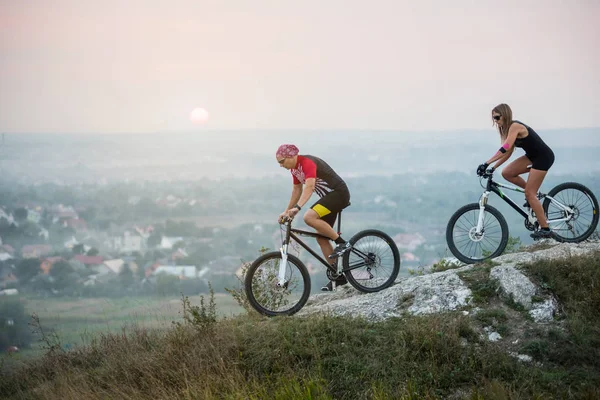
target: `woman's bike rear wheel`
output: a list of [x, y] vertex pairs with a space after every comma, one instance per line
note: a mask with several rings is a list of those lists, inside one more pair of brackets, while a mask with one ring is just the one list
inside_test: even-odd
[[364, 292], [376, 292], [384, 289], [392, 285], [398, 275], [400, 268], [400, 257], [398, 249], [393, 239], [383, 232], [376, 230], [366, 230], [357, 233], [349, 240], [353, 247], [343, 255], [342, 264], [345, 275], [349, 283], [358, 290]]
[[299, 311], [306, 303], [310, 294], [310, 276], [305, 266], [297, 257], [288, 254], [284, 285], [279, 286], [279, 267], [282, 261], [282, 256], [280, 252], [271, 252], [263, 255], [254, 261], [246, 272], [245, 281], [245, 290], [249, 303], [255, 310], [264, 315], [269, 316], [291, 315]]
[[480, 211], [480, 207], [478, 203], [472, 203], [462, 207], [453, 214], [448, 223], [446, 233], [446, 238], [448, 246], [453, 255], [459, 260], [465, 263], [470, 264], [479, 262], [499, 256], [505, 250], [509, 236], [507, 223], [501, 213], [496, 209], [489, 205], [485, 205], [484, 214], [483, 226], [481, 234], [477, 234], [476, 230]]
[[[599, 215], [598, 212], [598, 201], [590, 190], [586, 187], [578, 183], [568, 182], [557, 186], [550, 191], [548, 195], [558, 202], [572, 209], [572, 213], [566, 210], [558, 204], [553, 203], [551, 199], [545, 198], [543, 204], [543, 208], [553, 232], [564, 242], [580, 242], [588, 238], [595, 230], [598, 224]], [[554, 223], [550, 222], [557, 219], [567, 219], [567, 220]]]

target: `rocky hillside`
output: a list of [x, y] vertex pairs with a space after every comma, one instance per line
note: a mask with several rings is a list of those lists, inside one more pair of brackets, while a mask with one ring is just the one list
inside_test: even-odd
[[[461, 311], [465, 315], [471, 315], [482, 335], [492, 341], [503, 340], [502, 332], [498, 332], [499, 321], [481, 315], [500, 313], [504, 315], [504, 320], [510, 319], [513, 326], [519, 321], [525, 325], [548, 325], [560, 320], [561, 306], [551, 292], [535, 283], [523, 266], [542, 260], [559, 260], [575, 256], [594, 254], [600, 255], [600, 241], [590, 241], [578, 244], [560, 243], [549, 240], [531, 246], [522, 248], [517, 252], [503, 255], [489, 262], [473, 265], [455, 264], [444, 262], [430, 267], [424, 272], [418, 272], [409, 277], [399, 278], [392, 287], [380, 292], [367, 294], [358, 291], [349, 285], [339, 287], [336, 293], [314, 294], [299, 315], [320, 313], [342, 316], [361, 316], [373, 321], [379, 321], [408, 314], [420, 315]], [[510, 338], [516, 344], [520, 339], [514, 331]]]

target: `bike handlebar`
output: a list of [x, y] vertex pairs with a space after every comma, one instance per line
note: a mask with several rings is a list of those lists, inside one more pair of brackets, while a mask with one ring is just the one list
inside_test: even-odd
[[484, 179], [492, 178], [494, 170], [490, 169], [488, 169], [481, 175], [479, 176]]
[[281, 225], [286, 224], [291, 225], [292, 220], [293, 222], [293, 217], [287, 217], [283, 216], [279, 221], [280, 226]]
[[492, 180], [493, 176], [494, 170], [493, 168], [486, 170], [483, 174], [479, 175], [480, 179], [480, 185], [485, 188], [485, 187], [482, 183], [483, 180], [486, 179], [488, 180], [488, 185], [491, 180]]

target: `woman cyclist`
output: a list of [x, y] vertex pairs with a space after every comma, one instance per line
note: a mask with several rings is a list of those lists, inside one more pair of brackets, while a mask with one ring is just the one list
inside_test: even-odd
[[[540, 228], [530, 236], [536, 240], [544, 238], [556, 238], [555, 234], [550, 230], [541, 203], [537, 197], [537, 193], [549, 169], [553, 165], [555, 158], [553, 152], [532, 128], [521, 122], [513, 120], [511, 108], [506, 104], [500, 104], [492, 109], [492, 120], [500, 135], [502, 145], [496, 154], [477, 168], [478, 175], [482, 175], [491, 163], [496, 162], [492, 170], [493, 171], [509, 159], [513, 152], [515, 147], [521, 147], [526, 154], [516, 159], [502, 170], [502, 176], [510, 182], [524, 189], [527, 203], [523, 206], [532, 208], [538, 221]], [[529, 172], [527, 182], [519, 175]]]

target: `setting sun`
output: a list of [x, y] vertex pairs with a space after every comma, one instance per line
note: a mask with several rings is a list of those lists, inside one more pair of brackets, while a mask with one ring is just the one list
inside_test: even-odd
[[201, 124], [205, 123], [208, 119], [209, 117], [209, 113], [203, 108], [196, 108], [190, 112], [190, 121], [196, 124]]

